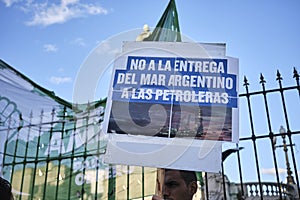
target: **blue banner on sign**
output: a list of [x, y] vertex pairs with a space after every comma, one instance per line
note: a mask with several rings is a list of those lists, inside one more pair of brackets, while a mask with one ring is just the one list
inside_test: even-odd
[[236, 108], [238, 95], [237, 90], [237, 79], [236, 75], [227, 73], [228, 66], [227, 59], [190, 58], [172, 57], [151, 57], [129, 56], [127, 62], [125, 70], [116, 70], [114, 75], [112, 100], [122, 101], [141, 102], [164, 104], [169, 104], [173, 103], [177, 104], [208, 105], [206, 106], [216, 105]]

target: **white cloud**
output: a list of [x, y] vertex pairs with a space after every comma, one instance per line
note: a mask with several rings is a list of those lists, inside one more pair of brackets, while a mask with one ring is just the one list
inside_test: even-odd
[[55, 46], [57, 45], [51, 44], [46, 44], [43, 46], [45, 51], [48, 52], [55, 52], [59, 49]]
[[53, 76], [50, 78], [50, 82], [53, 83], [57, 85], [70, 82], [72, 81], [71, 77], [59, 77]]
[[102, 41], [97, 48], [97, 50], [96, 50], [98, 54], [102, 54], [107, 55], [107, 54], [114, 55], [121, 52], [121, 49], [119, 48], [113, 48], [111, 44], [110, 43], [106, 41]]
[[108, 11], [100, 6], [91, 4], [84, 4], [79, 2], [79, 0], [62, 0], [60, 4], [53, 4], [49, 5], [48, 3], [40, 4], [35, 4], [34, 7], [33, 14], [33, 18], [32, 20], [27, 22], [27, 25], [39, 25], [46, 26], [58, 23], [63, 23], [71, 19], [76, 18], [83, 17], [87, 15], [107, 14]]
[[2, 0], [2, 2], [6, 5], [4, 6], [9, 7], [13, 5], [13, 4], [18, 2], [20, 0]]
[[61, 73], [64, 72], [64, 68], [60, 67], [57, 71]]
[[[276, 174], [275, 168], [263, 168], [262, 170], [261, 168], [261, 173], [264, 174], [270, 174], [271, 175]], [[281, 174], [285, 174], [286, 173], [286, 169], [282, 168], [278, 168], [278, 173]]]
[[71, 43], [82, 47], [86, 46], [86, 44], [83, 38], [76, 38], [76, 39], [71, 42]]
[[69, 20], [76, 18], [85, 17], [89, 15], [107, 14], [109, 11], [97, 4], [93, 3], [80, 2], [80, 0], [60, 0], [59, 3], [53, 3], [53, 1], [44, 1], [44, 2], [29, 0], [26, 1], [22, 0], [1, 0], [8, 8], [16, 4], [21, 10], [27, 14], [31, 14], [31, 20], [27, 21], [25, 25], [33, 26], [37, 25], [46, 26], [59, 23], [63, 23]]

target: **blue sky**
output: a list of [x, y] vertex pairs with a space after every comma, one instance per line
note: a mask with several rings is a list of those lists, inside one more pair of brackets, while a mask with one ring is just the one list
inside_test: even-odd
[[[76, 75], [83, 61], [99, 42], [122, 32], [143, 27], [145, 23], [152, 27], [156, 25], [166, 6], [168, 1], [155, 0], [150, 2], [141, 2], [134, 0], [130, 0], [123, 3], [116, 1], [80, 1], [76, 0], [54, 1], [39, 1], [3, 0], [0, 4], [1, 41], [0, 54], [2, 59], [33, 80], [47, 89], [52, 90], [59, 96], [67, 100], [72, 101], [72, 89]], [[299, 67], [300, 47], [300, 26], [299, 15], [300, 2], [293, 0], [287, 2], [278, 0], [274, 1], [216, 1], [177, 0], [176, 3], [179, 16], [179, 21], [182, 33], [196, 41], [203, 42], [223, 42], [227, 44], [227, 55], [240, 58], [240, 76], [246, 75], [253, 86], [257, 84], [260, 71], [264, 74], [269, 84], [273, 83], [276, 70], [280, 69], [284, 77], [290, 76], [293, 67]]]
[[[133, 29], [141, 29], [146, 22], [151, 27], [155, 26], [167, 5], [169, 0], [138, 1], [134, 0], [120, 1], [64, 0], [46, 1], [24, 0], [0, 0], [0, 24], [1, 28], [0, 43], [0, 58], [43, 87], [54, 92], [58, 96], [71, 102], [76, 78], [82, 64], [92, 50], [101, 42], [111, 37]], [[295, 82], [292, 78], [293, 66], [300, 71], [300, 1], [296, 0], [283, 1], [283, 0], [248, 1], [230, 0], [226, 1], [216, 0], [176, 0], [180, 26], [182, 34], [198, 42], [220, 43], [227, 43], [227, 55], [239, 58], [240, 66], [240, 79], [245, 75], [247, 76], [252, 90], [260, 90], [259, 76], [262, 72], [266, 79], [268, 88], [276, 88], [277, 84], [275, 80], [276, 70], [279, 69], [285, 80], [284, 85], [291, 85]], [[240, 92], [245, 91], [240, 80]], [[273, 128], [275, 132], [279, 129], [279, 124]], [[133, 36], [131, 40], [136, 40]]]

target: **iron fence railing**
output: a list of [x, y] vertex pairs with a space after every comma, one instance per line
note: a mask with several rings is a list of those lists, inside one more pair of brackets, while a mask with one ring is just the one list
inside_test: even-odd
[[[283, 79], [279, 71], [277, 71], [276, 80], [278, 83], [278, 88], [274, 89], [266, 89], [266, 81], [262, 73], [260, 76], [261, 91], [250, 92], [249, 85], [250, 85], [246, 77], [244, 77], [244, 85], [246, 92], [239, 95], [239, 97], [245, 101], [244, 107], [240, 107], [240, 108], [248, 111], [249, 128], [248, 133], [241, 136], [239, 145], [240, 147], [247, 143], [248, 151], [244, 154], [238, 151], [236, 161], [238, 165], [240, 188], [238, 189], [240, 194], [237, 196], [241, 199], [270, 199], [269, 191], [265, 189], [265, 181], [262, 180], [262, 160], [267, 157], [271, 157], [269, 166], [271, 166], [275, 175], [273, 185], [277, 195], [273, 195], [273, 199], [300, 199], [299, 184], [299, 177], [297, 167], [299, 161], [295, 154], [295, 141], [299, 141], [299, 130], [298, 121], [292, 129], [290, 122], [290, 113], [288, 113], [288, 105], [286, 102], [286, 94], [290, 92], [293, 93], [293, 96], [289, 95], [290, 110], [293, 113], [299, 106], [300, 89], [299, 84], [299, 75], [296, 69], [294, 67], [293, 76], [295, 80], [295, 86], [283, 87], [282, 83]], [[279, 168], [278, 163], [279, 164], [277, 147], [283, 147], [283, 151], [285, 154], [285, 164], [287, 176], [287, 183], [283, 185], [279, 172], [283, 168]], [[252, 162], [247, 163], [247, 159], [241, 160], [251, 152], [251, 148], [253, 152], [253, 156], [248, 158], [253, 158], [254, 161], [250, 168], [255, 168], [255, 172], [251, 178], [257, 180], [250, 185], [244, 182], [245, 177], [249, 171], [245, 170], [245, 166]], [[273, 127], [275, 123], [272, 123], [271, 117], [275, 118], [279, 115], [281, 110], [282, 112], [280, 123], [283, 123], [286, 129], [281, 126], [279, 132], [275, 132]], [[266, 132], [258, 133], [254, 126], [258, 124], [266, 124]], [[270, 103], [276, 98], [273, 94], [279, 94], [279, 98], [280, 100], [276, 106], [270, 107]], [[255, 123], [255, 118], [259, 118], [259, 115], [265, 116], [265, 121], [260, 121]], [[282, 139], [283, 145], [276, 146], [276, 140], [281, 137]], [[226, 194], [226, 186], [223, 180], [224, 194]], [[256, 114], [253, 114], [253, 110], [260, 109]], [[258, 145], [261, 142], [266, 147], [262, 147]], [[223, 170], [223, 177], [226, 172], [227, 171]], [[260, 101], [253, 100], [257, 97]], [[210, 198], [207, 194], [205, 198], [209, 199]], [[245, 115], [245, 113], [241, 113], [240, 109], [240, 115]], [[266, 152], [266, 148], [271, 149]], [[251, 186], [255, 186], [254, 190]], [[286, 136], [288, 140], [286, 142]], [[224, 197], [226, 200], [226, 195]]]
[[[8, 120], [8, 126], [4, 129], [0, 129], [0, 134], [5, 134], [6, 141], [4, 148], [2, 166], [2, 176], [10, 181], [14, 189], [15, 199], [117, 199], [151, 199], [151, 195], [155, 193], [156, 175], [157, 170], [153, 168], [129, 166], [117, 166], [105, 165], [102, 161], [102, 156], [105, 151], [105, 139], [99, 130], [94, 127], [101, 127], [101, 116], [89, 113], [83, 117], [74, 116], [70, 117], [66, 109], [62, 111], [52, 110], [52, 121], [43, 122], [44, 112], [39, 113], [39, 123], [34, 123], [30, 120], [26, 122], [20, 120], [20, 126], [12, 127]], [[279, 87], [275, 89], [267, 89], [265, 77], [260, 76], [261, 91], [250, 92], [250, 84], [245, 76], [244, 80], [245, 93], [239, 94], [240, 100], [244, 102], [239, 109], [244, 111], [240, 115], [247, 115], [248, 122], [242, 121], [248, 128], [241, 127], [240, 143], [236, 147], [246, 147], [238, 152], [223, 164], [223, 169], [219, 181], [214, 177], [215, 184], [219, 184], [220, 189], [214, 193], [215, 185], [210, 185], [209, 176], [204, 173], [204, 185], [200, 186], [203, 193], [196, 198], [203, 199], [283, 199], [300, 199], [299, 182], [299, 156], [297, 157], [295, 142], [299, 140], [300, 136], [299, 119], [295, 119], [295, 115], [290, 112], [299, 107], [300, 88], [298, 72], [294, 68], [293, 77], [296, 81], [294, 86], [284, 87], [282, 75], [277, 71], [276, 79]], [[283, 126], [278, 132], [274, 130], [272, 119], [278, 116], [283, 120], [279, 122]], [[265, 180], [265, 165], [273, 169], [272, 181]], [[263, 124], [267, 126], [264, 132], [257, 132], [256, 124]], [[275, 93], [279, 103], [275, 107], [276, 111], [272, 110], [275, 106], [271, 106]], [[235, 180], [229, 180], [231, 177], [229, 168], [236, 169]], [[277, 138], [282, 138], [282, 145], [274, 144]], [[287, 170], [283, 172], [287, 177], [286, 182], [282, 175], [282, 166]], [[259, 97], [260, 101], [257, 105], [255, 98]], [[29, 119], [33, 118], [32, 112]], [[264, 121], [260, 120], [265, 115]], [[58, 120], [54, 117], [59, 115]], [[264, 164], [264, 160], [269, 161]]]

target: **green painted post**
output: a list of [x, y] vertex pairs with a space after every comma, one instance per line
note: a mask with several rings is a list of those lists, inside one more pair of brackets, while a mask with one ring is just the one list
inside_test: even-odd
[[61, 130], [61, 139], [60, 150], [58, 158], [58, 170], [56, 180], [56, 184], [55, 199], [59, 198], [58, 197], [59, 184], [60, 178], [60, 172], [62, 157], [62, 145], [64, 145], [64, 140], [63, 142], [64, 138], [65, 124], [66, 110], [66, 106], [64, 106], [63, 114], [63, 118]]
[[33, 178], [31, 187], [32, 187], [31, 189], [31, 193], [32, 194], [30, 194], [33, 198], [34, 194], [35, 183], [36, 173], [38, 161], [38, 157], [39, 151], [40, 141], [42, 129], [42, 124], [44, 111], [42, 109], [41, 113], [40, 120], [39, 128], [38, 141], [36, 148], [36, 155], [34, 159], [34, 163]]
[[[46, 193], [46, 192], [48, 177], [49, 162], [50, 158], [50, 151], [51, 147], [50, 149], [52, 135], [53, 131], [53, 124], [55, 112], [55, 110], [53, 107], [52, 111], [51, 116], [52, 114], [51, 123], [50, 132], [48, 145], [49, 145], [47, 158], [46, 159], [46, 163], [45, 176], [45, 180], [43, 194], [43, 199], [45, 199]], [[27, 141], [29, 141], [28, 139]]]
[[19, 126], [17, 129], [17, 136], [15, 146], [14, 154], [12, 163], [12, 167], [11, 174], [12, 174], [11, 179], [11, 184], [12, 182], [12, 178], [14, 174], [14, 171], [16, 164], [17, 151], [19, 142], [19, 137], [20, 133], [19, 133], [22, 122], [22, 116], [20, 112], [19, 117], [20, 121]]
[[73, 141], [71, 155], [71, 162], [70, 171], [69, 182], [68, 195], [68, 199], [70, 199], [71, 195], [72, 181], [73, 165], [74, 160], [75, 146], [75, 140], [76, 130], [77, 120], [74, 116], [74, 121], [73, 136]]
[[101, 154], [100, 150], [99, 150], [101, 146], [100, 135], [99, 133], [97, 136], [97, 155], [96, 170], [96, 175], [95, 182], [96, 180], [95, 193], [95, 200], [97, 200], [98, 192], [98, 187], [99, 173], [99, 169], [100, 161], [99, 163], [100, 158], [100, 154]]
[[109, 176], [108, 191], [108, 200], [115, 200], [116, 188], [116, 181], [115, 166], [113, 165], [109, 165]]
[[[86, 175], [85, 176], [86, 170], [86, 162], [85, 162], [87, 157], [87, 153], [88, 137], [88, 133], [90, 113], [88, 109], [88, 111], [88, 113], [86, 118], [85, 131], [85, 142], [84, 149], [83, 160], [84, 158], [83, 163], [83, 178], [81, 192], [81, 199], [83, 200], [84, 195], [85, 191], [84, 188], [86, 180], [85, 181]], [[87, 105], [87, 109], [88, 108], [90, 107], [90, 103], [88, 103]]]
[[[8, 127], [7, 132], [6, 139], [4, 147], [3, 161], [2, 164], [3, 162], [3, 167], [6, 165], [5, 160], [5, 159], [7, 155], [7, 147], [9, 135], [11, 123], [11, 118], [9, 118], [8, 121]], [[11, 174], [10, 177], [10, 181], [11, 183], [12, 176]]]
[[[26, 163], [28, 151], [29, 139], [31, 128], [32, 124], [31, 126], [33, 115], [32, 111], [31, 113], [30, 111], [30, 118], [29, 116], [30, 120], [29, 118], [30, 121], [29, 122], [27, 139], [25, 150], [23, 163], [22, 176], [20, 189], [20, 193], [22, 194], [23, 188], [24, 177], [25, 175]], [[20, 200], [22, 199], [22, 195], [20, 195]]]

